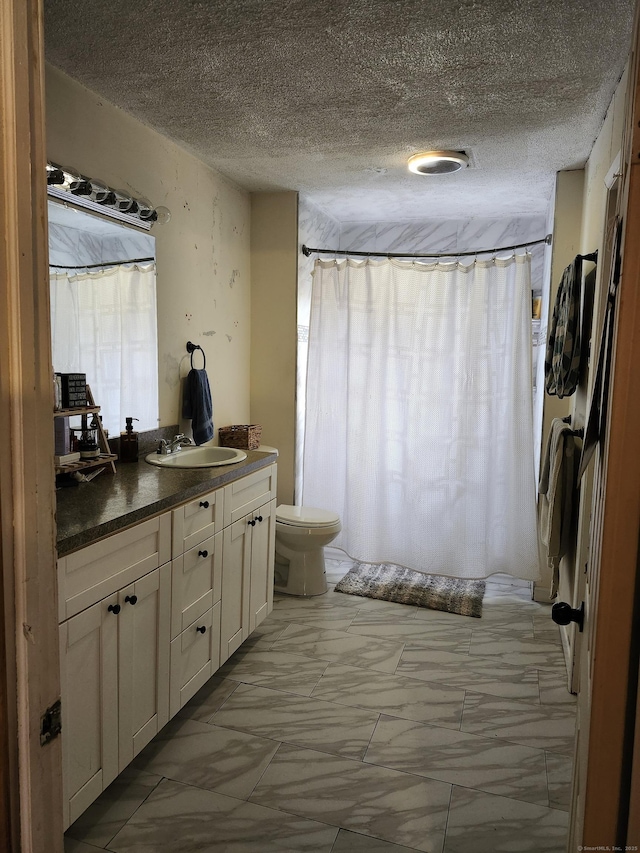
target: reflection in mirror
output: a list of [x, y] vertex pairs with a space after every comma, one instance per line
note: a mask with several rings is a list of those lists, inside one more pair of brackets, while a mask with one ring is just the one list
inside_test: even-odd
[[156, 429], [158, 425], [157, 332], [155, 238], [134, 228], [49, 200], [49, 248], [53, 368], [57, 373], [84, 373], [109, 434], [117, 436], [124, 427], [125, 417], [139, 418], [136, 430]]

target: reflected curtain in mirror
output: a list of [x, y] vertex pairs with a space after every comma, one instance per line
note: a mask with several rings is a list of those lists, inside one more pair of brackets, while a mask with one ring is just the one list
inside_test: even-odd
[[51, 273], [51, 310], [53, 365], [56, 372], [86, 373], [96, 403], [101, 406], [104, 425], [111, 435], [117, 435], [124, 427], [124, 419], [128, 416], [139, 418], [138, 429], [156, 429], [158, 422], [156, 281], [155, 264], [141, 265], [134, 264], [84, 272], [59, 271]]

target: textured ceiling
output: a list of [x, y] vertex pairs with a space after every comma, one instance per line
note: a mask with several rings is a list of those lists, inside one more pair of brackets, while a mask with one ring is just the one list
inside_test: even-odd
[[[545, 213], [556, 171], [584, 165], [625, 63], [631, 39], [634, 0], [333, 0], [315, 3], [304, 0], [45, 0], [45, 41], [48, 60], [92, 90], [167, 135], [248, 190], [296, 189], [341, 221], [386, 220]], [[433, 177], [411, 175], [405, 167], [408, 155], [433, 147], [468, 151], [472, 167], [458, 174]]]

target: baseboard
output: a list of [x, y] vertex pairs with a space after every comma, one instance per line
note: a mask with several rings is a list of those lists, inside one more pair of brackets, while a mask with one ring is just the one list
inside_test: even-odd
[[541, 585], [534, 583], [533, 596], [533, 600], [539, 603], [547, 604], [551, 604], [554, 599], [550, 596], [550, 591]]

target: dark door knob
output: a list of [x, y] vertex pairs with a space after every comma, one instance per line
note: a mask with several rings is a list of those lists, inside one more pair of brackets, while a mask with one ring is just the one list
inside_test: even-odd
[[112, 614], [117, 615], [120, 613], [121, 607], [118, 603], [114, 605], [109, 605], [108, 607], [108, 611], [114, 613]]
[[262, 522], [263, 521], [263, 517], [262, 516], [258, 516], [257, 519], [258, 522]]
[[202, 501], [199, 503], [200, 507], [205, 508], [205, 509], [209, 507], [209, 502], [205, 500], [206, 501]]
[[208, 555], [208, 551], [206, 550], [202, 550], [198, 552], [198, 555], [204, 557], [202, 558], [206, 558]]
[[552, 606], [552, 620], [559, 625], [565, 626], [573, 622], [577, 623], [580, 632], [583, 632], [584, 612], [584, 601], [581, 605], [579, 609], [575, 609], [565, 602], [558, 602]]
[[252, 526], [255, 526], [256, 522], [256, 520], [254, 519], [250, 519], [249, 521], [248, 519], [248, 524]]
[[125, 602], [127, 602], [131, 604], [131, 605], [135, 605], [137, 602], [138, 598], [135, 594], [130, 596], [127, 595], [125, 598]]
[[204, 634], [206, 633], [206, 626], [200, 626], [196, 628], [197, 632]]

